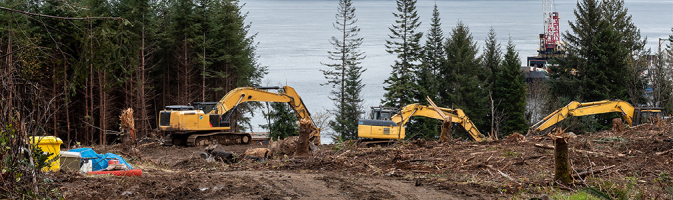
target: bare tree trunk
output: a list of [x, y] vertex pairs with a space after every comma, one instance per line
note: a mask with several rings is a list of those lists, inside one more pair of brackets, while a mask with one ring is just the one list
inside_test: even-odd
[[89, 87], [88, 85], [89, 90], [89, 94], [88, 96], [90, 97], [89, 106], [90, 109], [89, 114], [90, 119], [89, 121], [91, 125], [89, 127], [89, 132], [91, 141], [91, 144], [95, 143], [94, 135], [94, 131], [93, 127], [90, 127], [91, 126], [95, 125], [95, 121], [94, 114], [95, 110], [94, 105], [95, 98], [94, 100], [94, 92], [93, 92], [95, 84], [94, 81], [93, 67], [91, 64], [89, 71]]
[[[56, 73], [56, 67], [54, 64], [53, 69], [53, 75], [54, 77], [52, 83], [52, 88], [53, 98], [56, 99], [57, 90], [56, 89], [57, 82], [56, 79], [57, 74]], [[53, 118], [53, 136], [58, 136], [57, 133], [57, 126], [58, 114], [56, 113]], [[57, 107], [56, 102], [58, 101], [54, 100], [52, 106], [53, 104], [53, 110], [56, 110]]]
[[203, 62], [202, 79], [202, 101], [205, 102], [205, 87], [206, 89], [205, 82], [205, 76], [206, 64], [205, 39], [205, 32], [204, 30], [203, 37]]
[[[12, 38], [11, 23], [8, 24], [10, 24], [10, 28], [8, 31], [8, 43], [7, 52], [10, 53], [7, 57], [7, 74], [9, 77], [10, 91], [13, 91], [14, 88], [13, 83], [12, 77], [13, 71], [13, 60], [11, 52], [12, 52]], [[8, 108], [12, 108], [13, 94], [13, 92], [9, 92], [9, 95]], [[13, 112], [9, 112], [10, 118], [9, 117], [10, 120], [13, 116]]]
[[[141, 42], [142, 42], [141, 49], [141, 59], [140, 74], [140, 78], [141, 82], [139, 84], [140, 87], [139, 92], [140, 92], [139, 99], [139, 104], [141, 108], [140, 119], [140, 126], [142, 133], [141, 135], [146, 136], [147, 134], [147, 128], [146, 124], [147, 112], [146, 107], [147, 107], [146, 103], [145, 88], [145, 82], [147, 81], [145, 77], [145, 50], [146, 52], [145, 45], [145, 29], [144, 22], [143, 22]], [[144, 18], [144, 12], [143, 14], [143, 20]]]
[[103, 146], [107, 144], [106, 138], [106, 134], [105, 130], [107, 130], [107, 115], [106, 117], [107, 111], [107, 94], [105, 91], [105, 87], [104, 83], [106, 82], [106, 72], [102, 71], [99, 68], [98, 73], [98, 79], [99, 87], [99, 103], [100, 125], [99, 125], [101, 130], [100, 133], [100, 142]]
[[496, 135], [497, 135], [494, 124], [495, 122], [495, 113], [494, 102], [492, 97], [492, 93], [489, 91], [490, 104], [491, 110], [491, 131], [489, 135], [489, 137], [493, 140], [497, 140], [497, 138], [493, 136]]

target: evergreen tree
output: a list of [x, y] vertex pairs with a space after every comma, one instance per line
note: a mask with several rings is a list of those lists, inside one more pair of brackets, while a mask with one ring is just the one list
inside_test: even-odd
[[321, 85], [331, 85], [333, 89], [330, 98], [334, 103], [336, 108], [333, 112], [336, 118], [328, 123], [334, 131], [343, 139], [357, 139], [357, 123], [359, 115], [363, 113], [362, 98], [360, 94], [364, 85], [360, 78], [361, 74], [365, 71], [360, 65], [365, 56], [359, 51], [363, 38], [358, 37], [359, 29], [355, 24], [357, 20], [355, 13], [355, 8], [352, 4], [351, 0], [340, 0], [336, 16], [335, 14], [336, 22], [332, 25], [342, 34], [338, 37], [332, 37], [329, 42], [334, 46], [334, 51], [328, 51], [329, 55], [328, 58], [337, 63], [329, 64], [322, 63], [331, 69], [321, 70], [328, 82]]
[[174, 70], [174, 77], [168, 81], [174, 81], [171, 93], [174, 101], [180, 104], [185, 104], [193, 102], [199, 99], [201, 89], [197, 74], [199, 74], [200, 68], [198, 61], [199, 59], [196, 53], [198, 50], [196, 47], [200, 33], [198, 31], [202, 25], [196, 20], [199, 16], [195, 9], [195, 2], [191, 0], [176, 0], [171, 6], [170, 18], [171, 20], [169, 32], [171, 41], [171, 54], [169, 58], [172, 62], [171, 70]]
[[481, 62], [481, 58], [477, 56], [478, 49], [468, 28], [460, 21], [452, 31], [445, 45], [447, 56], [447, 64], [440, 71], [440, 79], [438, 83], [445, 86], [440, 92], [441, 102], [442, 105], [453, 105], [453, 107], [463, 109], [465, 113], [475, 124], [481, 130], [487, 130], [488, 124], [488, 120], [484, 118], [489, 112], [489, 96], [486, 88], [489, 75], [489, 70], [484, 67]]
[[403, 106], [414, 102], [414, 98], [418, 93], [418, 87], [416, 84], [416, 78], [414, 74], [418, 68], [421, 50], [420, 39], [424, 33], [415, 31], [420, 26], [419, 17], [416, 10], [416, 0], [396, 0], [397, 8], [398, 12], [392, 14], [396, 18], [395, 22], [389, 30], [391, 31], [390, 40], [386, 40], [386, 48], [388, 53], [397, 55], [397, 59], [392, 67], [391, 76], [383, 82], [388, 85], [384, 87], [385, 93], [382, 102], [386, 106], [399, 108]]
[[[500, 65], [502, 61], [502, 53], [500, 44], [497, 40], [495, 30], [491, 27], [488, 33], [483, 52], [482, 57], [485, 68], [490, 70], [490, 75], [491, 75], [488, 79], [488, 84], [489, 88], [494, 86], [495, 81], [495, 77], [501, 68]], [[493, 92], [493, 98], [496, 105], [499, 101], [498, 100], [499, 94]]]
[[[441, 21], [437, 5], [435, 4], [431, 21], [431, 27], [428, 32], [427, 39], [421, 55], [421, 64], [416, 72], [418, 90], [418, 94], [414, 101], [425, 105], [429, 105], [425, 97], [428, 96], [439, 103], [438, 95], [439, 96], [438, 92], [440, 85], [436, 84], [439, 69], [445, 62], [445, 54], [443, 44], [443, 31], [441, 28]], [[427, 139], [435, 139], [439, 137], [441, 123], [438, 120], [424, 117], [411, 118], [411, 123], [407, 124], [407, 129], [414, 133], [419, 132]], [[442, 107], [446, 105], [439, 105]]]
[[[364, 109], [362, 102], [361, 92], [364, 85], [361, 80], [361, 76], [365, 69], [357, 65], [349, 65], [346, 72], [344, 94], [345, 103], [343, 106], [343, 111], [335, 115], [335, 121], [331, 121], [330, 125], [334, 131], [341, 134], [341, 139], [358, 139], [358, 126], [357, 122]], [[340, 129], [341, 126], [345, 129]]]
[[[254, 40], [256, 34], [248, 36], [250, 25], [245, 23], [245, 14], [241, 13], [242, 6], [238, 4], [238, 0], [220, 0], [212, 3], [212, 19], [208, 21], [208, 26], [212, 30], [207, 33], [212, 41], [207, 41], [207, 48], [212, 51], [206, 53], [207, 63], [210, 63], [210, 67], [206, 69], [205, 76], [211, 84], [211, 90], [216, 101], [223, 97], [227, 93], [234, 88], [251, 85], [259, 85], [263, 76], [267, 73], [267, 68], [261, 65], [257, 62], [256, 47]], [[236, 130], [244, 130], [245, 127], [250, 127], [250, 117], [242, 113], [254, 114], [254, 109], [261, 105], [251, 102], [239, 106], [236, 113], [232, 117], [232, 128]]]
[[505, 120], [502, 126], [502, 131], [503, 135], [508, 135], [514, 132], [524, 133], [528, 127], [524, 115], [526, 104], [526, 91], [525, 76], [520, 69], [521, 65], [518, 52], [515, 51], [515, 46], [510, 38], [507, 48], [507, 51], [502, 62], [502, 68], [499, 73], [496, 74], [493, 94], [496, 93], [501, 101], [499, 108], [501, 108], [505, 117]]
[[270, 133], [269, 137], [272, 139], [276, 139], [279, 137], [282, 139], [292, 136], [296, 136], [299, 135], [299, 129], [297, 119], [293, 111], [289, 107], [288, 103], [284, 103], [273, 102], [271, 105], [271, 109], [270, 113], [266, 113], [264, 117], [269, 118], [270, 124], [260, 126], [263, 128], [269, 129]]
[[[569, 24], [572, 32], [567, 31], [563, 35], [566, 42], [567, 58], [554, 60], [559, 65], [550, 67], [551, 73], [551, 91], [565, 101], [559, 103], [564, 104], [572, 100], [583, 102], [610, 99], [619, 99], [626, 100], [635, 98], [629, 96], [639, 96], [639, 92], [630, 94], [628, 87], [630, 82], [639, 80], [629, 80], [633, 77], [640, 80], [640, 76], [624, 76], [625, 72], [639, 74], [639, 70], [631, 70], [636, 66], [631, 66], [634, 62], [632, 57], [640, 53], [644, 41], [639, 40], [640, 36], [639, 32], [632, 23], [623, 6], [623, 1], [617, 0], [605, 0], [601, 3], [597, 0], [585, 0], [577, 3], [577, 8], [574, 13], [578, 21]], [[615, 113], [583, 117], [583, 122], [576, 131], [595, 131], [600, 129], [607, 128], [612, 118], [619, 117]]]

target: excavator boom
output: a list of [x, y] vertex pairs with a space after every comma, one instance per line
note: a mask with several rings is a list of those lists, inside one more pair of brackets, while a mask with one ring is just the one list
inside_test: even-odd
[[530, 129], [533, 133], [538, 133], [554, 125], [571, 116], [582, 116], [606, 113], [617, 112], [622, 114], [622, 118], [631, 126], [640, 123], [640, 113], [660, 113], [662, 108], [655, 108], [648, 110], [634, 107], [626, 101], [618, 100], [605, 100], [601, 101], [580, 103], [575, 101], [571, 102], [566, 106], [559, 109], [547, 116], [537, 123], [533, 125]]

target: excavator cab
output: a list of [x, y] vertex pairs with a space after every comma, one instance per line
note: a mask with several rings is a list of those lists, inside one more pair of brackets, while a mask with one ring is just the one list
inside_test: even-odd
[[202, 110], [205, 113], [209, 113], [216, 108], [216, 106], [217, 102], [193, 102], [193, 107], [198, 110]]
[[653, 118], [660, 118], [664, 117], [663, 108], [657, 107], [636, 107], [634, 110], [634, 114], [633, 125], [635, 126], [641, 124], [648, 123], [652, 123]]
[[391, 120], [391, 117], [397, 113], [399, 112], [399, 110], [395, 108], [389, 107], [382, 107], [378, 106], [380, 107], [371, 107], [370, 119], [375, 120]]
[[396, 123], [391, 120], [392, 116], [398, 113], [400, 111], [396, 108], [382, 107], [371, 107], [371, 110], [369, 119], [358, 119], [358, 136], [362, 138], [389, 139], [395, 139], [399, 137], [404, 139], [404, 127], [399, 127]]

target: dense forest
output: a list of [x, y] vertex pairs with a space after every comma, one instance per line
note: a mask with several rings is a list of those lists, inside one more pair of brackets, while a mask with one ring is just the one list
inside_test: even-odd
[[[61, 137], [70, 145], [75, 142], [87, 144], [108, 143], [106, 135], [114, 135], [120, 126], [118, 117], [123, 108], [133, 108], [139, 137], [150, 135], [155, 127], [156, 115], [165, 105], [184, 104], [196, 101], [216, 101], [234, 87], [259, 84], [267, 69], [256, 60], [254, 34], [250, 32], [238, 1], [214, 0], [141, 1], [133, 0], [105, 1], [89, 0], [53, 1], [4, 0], [0, 4], [0, 77], [2, 81], [2, 125], [33, 121], [23, 131], [36, 135], [53, 135]], [[484, 134], [505, 135], [523, 131], [543, 115], [572, 101], [595, 101], [605, 99], [622, 99], [637, 105], [664, 107], [672, 112], [670, 77], [670, 47], [666, 46], [655, 54], [644, 48], [645, 42], [620, 0], [588, 0], [578, 3], [575, 15], [578, 20], [570, 23], [571, 29], [563, 34], [567, 57], [552, 61], [550, 81], [525, 82], [515, 45], [509, 40], [503, 51], [495, 30], [491, 29], [483, 47], [477, 46], [468, 25], [459, 21], [447, 35], [441, 28], [440, 10], [435, 6], [430, 23], [432, 27], [424, 33], [417, 29], [421, 23], [413, 0], [398, 0], [394, 23], [389, 28], [389, 38], [384, 45], [389, 53], [397, 56], [390, 77], [384, 81], [382, 105], [400, 108], [409, 103], [427, 104], [426, 97], [434, 99], [441, 107], [462, 108]], [[335, 105], [329, 127], [343, 139], [357, 139], [356, 121], [366, 112], [361, 104], [362, 74], [367, 68], [360, 63], [367, 57], [358, 48], [366, 38], [358, 37], [356, 3], [340, 0], [336, 12], [335, 31], [338, 35], [329, 39], [334, 48], [328, 51], [328, 62], [322, 63], [327, 85], [332, 86], [331, 97]], [[439, 136], [439, 124], [435, 119], [413, 118], [407, 126], [409, 132], [431, 140]], [[595, 131], [606, 127], [614, 114], [568, 120], [579, 131]], [[232, 118], [235, 130], [245, 130], [248, 121], [242, 113], [251, 111], [251, 107], [244, 107]]]
[[[165, 105], [184, 104], [196, 101], [217, 101], [231, 89], [241, 86], [258, 84], [267, 70], [256, 62], [254, 34], [248, 34], [249, 25], [244, 22], [246, 16], [238, 2], [229, 0], [185, 0], [169, 1], [135, 0], [104, 1], [96, 0], [39, 1], [22, 0], [2, 0], [0, 4], [0, 75], [2, 81], [2, 126], [16, 122], [34, 122], [22, 130], [34, 135], [55, 135], [70, 143], [79, 142], [83, 144], [109, 143], [107, 135], [113, 135], [120, 125], [119, 115], [123, 108], [134, 108], [135, 126], [140, 137], [148, 136], [156, 126], [156, 115]], [[240, 125], [245, 119], [231, 123]]]

